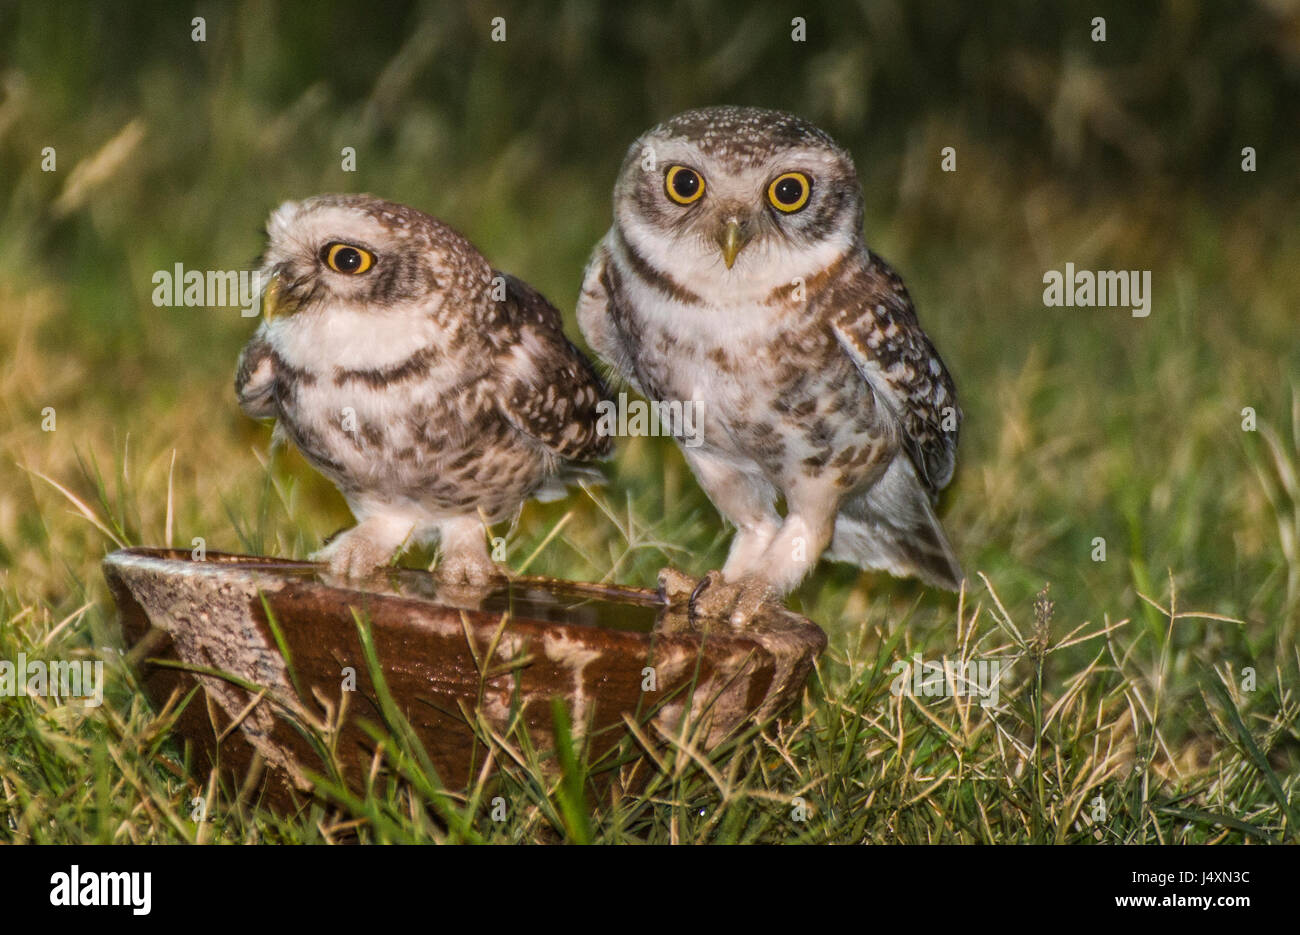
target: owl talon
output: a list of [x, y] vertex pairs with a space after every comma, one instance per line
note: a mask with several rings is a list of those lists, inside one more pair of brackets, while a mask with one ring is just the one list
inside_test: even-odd
[[397, 551], [367, 537], [359, 526], [333, 537], [327, 545], [310, 556], [311, 561], [327, 563], [329, 574], [335, 577], [350, 579], [364, 578], [390, 563]]
[[658, 594], [665, 604], [672, 608], [688, 606], [694, 597], [694, 593], [699, 587], [696, 579], [675, 568], [667, 567], [659, 571], [658, 578]]
[[474, 555], [457, 554], [443, 558], [433, 571], [433, 576], [438, 586], [455, 589], [483, 589], [505, 583], [508, 579], [502, 568], [487, 558]]
[[350, 527], [344, 526], [323, 538], [322, 543], [322, 548], [312, 555], [311, 559], [317, 561], [324, 559], [318, 558], [327, 548], [348, 531]]
[[[696, 608], [703, 606], [707, 607], [709, 603], [701, 603], [701, 597], [716, 584], [722, 584], [725, 591], [725, 582], [721, 571], [710, 571], [703, 577], [690, 593], [690, 611], [694, 616]], [[725, 593], [715, 593], [714, 602], [718, 601], [719, 597], [726, 601]]]
[[774, 587], [762, 581], [750, 580], [741, 586], [741, 591], [732, 610], [729, 620], [732, 626], [742, 627], [749, 624], [770, 606], [783, 607], [781, 593]]
[[781, 594], [773, 585], [759, 578], [746, 578], [734, 583], [726, 580], [720, 571], [713, 571], [703, 577], [692, 593], [689, 606], [690, 619], [694, 622], [705, 620], [725, 620], [732, 626], [746, 626], [769, 605], [781, 606]]

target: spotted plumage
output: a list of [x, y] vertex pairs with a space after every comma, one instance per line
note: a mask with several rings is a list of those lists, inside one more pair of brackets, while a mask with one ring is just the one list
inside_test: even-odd
[[252, 417], [277, 419], [276, 435], [292, 442], [343, 494], [359, 523], [317, 554], [338, 574], [361, 574], [387, 562], [405, 545], [440, 538], [444, 581], [479, 584], [493, 573], [481, 524], [506, 518], [530, 497], [557, 497], [583, 464], [607, 454], [610, 441], [597, 432], [597, 406], [606, 391], [588, 363], [564, 336], [558, 312], [528, 284], [494, 270], [468, 241], [441, 222], [412, 208], [363, 195], [329, 195], [287, 203], [271, 214], [263, 270], [265, 319], [241, 356], [235, 382], [240, 405]]
[[960, 417], [952, 379], [920, 326], [903, 282], [862, 240], [863, 199], [851, 158], [823, 132], [794, 115], [748, 108], [715, 107], [681, 114], [649, 130], [629, 148], [614, 191], [614, 225], [592, 255], [578, 307], [579, 322], [591, 346], [638, 391], [655, 400], [698, 400], [703, 410], [702, 444], [682, 450], [706, 493], [737, 530], [727, 563], [702, 582], [695, 599], [744, 619], [758, 604], [793, 589], [822, 554], [955, 589], [963, 574], [933, 510], [934, 497], [952, 478]]

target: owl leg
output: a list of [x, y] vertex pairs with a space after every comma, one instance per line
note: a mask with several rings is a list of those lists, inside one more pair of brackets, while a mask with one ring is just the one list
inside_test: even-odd
[[840, 500], [839, 492], [829, 485], [808, 485], [787, 492], [788, 511], [782, 526], [751, 573], [768, 583], [783, 595], [793, 590], [815, 565], [830, 543], [833, 533]]
[[722, 573], [728, 580], [738, 580], [748, 575], [761, 558], [780, 527], [780, 519], [774, 508], [775, 490], [766, 480], [754, 474], [747, 473], [733, 463], [719, 458], [688, 454], [688, 459], [701, 486], [722, 515], [737, 528]]
[[721, 573], [730, 580], [737, 580], [750, 574], [764, 554], [780, 528], [778, 521], [765, 519], [751, 525], [739, 525]]
[[829, 543], [833, 532], [838, 499], [832, 492], [808, 491], [791, 491], [786, 495], [789, 508], [786, 518], [761, 555], [740, 577], [733, 578], [728, 574], [711, 573], [702, 580], [691, 600], [691, 612], [697, 615], [727, 618], [732, 625], [741, 626], [753, 619], [765, 605], [780, 602], [783, 596], [795, 587], [815, 564]]
[[483, 525], [479, 518], [471, 516], [444, 521], [439, 526], [441, 537], [441, 558], [433, 573], [441, 586], [481, 588], [500, 580], [503, 576], [502, 569], [492, 561], [487, 550]]
[[383, 515], [370, 515], [352, 528], [338, 535], [324, 547], [311, 555], [311, 560], [328, 563], [330, 574], [341, 577], [361, 577], [390, 562], [411, 536], [414, 524], [408, 519]]
[[777, 491], [764, 477], [731, 460], [688, 453], [687, 457], [701, 485], [719, 511], [737, 529], [724, 569], [711, 572], [701, 579], [691, 594], [689, 608], [692, 616], [728, 620], [735, 625], [743, 624], [753, 617], [763, 605], [780, 598], [780, 594], [757, 574], [774, 538], [783, 526], [774, 506]]

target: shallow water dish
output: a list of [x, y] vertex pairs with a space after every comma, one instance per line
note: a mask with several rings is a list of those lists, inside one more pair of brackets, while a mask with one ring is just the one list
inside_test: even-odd
[[[427, 571], [389, 569], [362, 590], [325, 579], [321, 565], [214, 552], [196, 562], [187, 551], [137, 548], [113, 552], [104, 561], [105, 574], [119, 608], [130, 659], [155, 706], [201, 683], [205, 697], [192, 698], [175, 729], [205, 757], [247, 788], [262, 787], [266, 802], [291, 807], [311, 788], [306, 773], [326, 771], [304, 725], [329, 723], [331, 712], [344, 711], [334, 740], [344, 779], [355, 789], [371, 767], [375, 744], [360, 722], [380, 723], [383, 716], [362, 643], [368, 631], [387, 687], [447, 787], [465, 787], [482, 767], [486, 750], [470, 726], [472, 717], [502, 733], [517, 711], [537, 750], [554, 747], [553, 697], [562, 699], [593, 763], [617, 745], [627, 730], [625, 717], [645, 726], [642, 739], [657, 743], [691, 724], [695, 741], [711, 748], [747, 722], [783, 712], [798, 699], [815, 657], [827, 644], [821, 628], [792, 612], [774, 607], [746, 628], [690, 621], [653, 591], [529, 577], [478, 596], [438, 594]], [[341, 705], [350, 671], [355, 673], [355, 689]], [[624, 778], [638, 761], [624, 763]]]

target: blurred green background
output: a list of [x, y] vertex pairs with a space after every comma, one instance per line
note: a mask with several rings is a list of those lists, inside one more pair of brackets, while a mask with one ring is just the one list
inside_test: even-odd
[[[0, 657], [103, 655], [120, 640], [98, 562], [119, 544], [170, 544], [303, 557], [351, 519], [340, 496], [291, 450], [268, 455], [270, 430], [240, 413], [231, 387], [236, 358], [256, 324], [231, 308], [155, 308], [155, 271], [248, 269], [261, 251], [265, 216], [282, 201], [326, 191], [368, 191], [436, 214], [467, 234], [496, 265], [535, 284], [564, 312], [570, 333], [584, 262], [610, 222], [609, 193], [626, 146], [649, 125], [685, 108], [724, 102], [786, 108], [820, 124], [854, 153], [867, 198], [866, 240], [905, 277], [923, 323], [954, 374], [965, 415], [955, 478], [940, 511], [970, 579], [964, 598], [826, 563], [790, 598], [831, 637], [797, 725], [782, 741], [711, 753], [728, 776], [750, 764], [723, 809], [679, 772], [669, 793], [607, 819], [606, 837], [645, 840], [790, 840], [787, 792], [805, 790], [819, 811], [806, 840], [1294, 840], [1300, 708], [1294, 694], [1300, 578], [1300, 1], [1017, 3], [682, 1], [633, 4], [11, 2], [0, 6]], [[316, 840], [332, 835], [317, 808], [287, 830], [222, 806], [220, 827], [181, 819], [212, 779], [197, 772], [119, 667], [95, 716], [38, 698], [0, 705], [0, 838], [24, 840]], [[723, 561], [729, 535], [669, 440], [623, 439], [605, 487], [526, 509], [506, 535], [513, 569], [650, 586], [665, 563], [699, 574]], [[996, 719], [887, 695], [890, 664], [913, 653], [962, 653], [1019, 659]], [[1044, 308], [1043, 272], [1076, 268], [1152, 271], [1151, 317], [1118, 308]], [[543, 780], [524, 777], [539, 812], [510, 827], [475, 817], [490, 838], [556, 840]], [[1104, 828], [1084, 826], [1085, 806], [1101, 794], [1115, 816]], [[1034, 597], [1047, 582], [1056, 612], [1034, 614]], [[434, 839], [400, 797], [391, 807]], [[940, 171], [943, 148], [956, 149], [957, 172]], [[205, 17], [206, 42], [193, 42], [193, 16]], [[1258, 171], [1242, 171], [1243, 147], [1254, 148]], [[356, 150], [356, 172], [342, 171], [342, 148]], [[496, 16], [505, 18], [506, 42], [490, 41]], [[1008, 619], [1031, 639], [1007, 641]]]
[[[0, 7], [0, 350], [4, 353], [0, 562], [17, 588], [60, 602], [72, 581], [89, 582], [108, 542], [32, 470], [91, 498], [94, 460], [108, 476], [108, 504], [129, 540], [206, 538], [210, 549], [249, 545], [302, 554], [349, 519], [340, 498], [291, 453], [277, 462], [278, 510], [248, 532], [267, 497], [258, 458], [270, 434], [238, 412], [230, 387], [235, 358], [255, 324], [232, 309], [153, 307], [154, 270], [248, 268], [261, 250], [263, 219], [281, 201], [324, 191], [366, 191], [423, 208], [465, 232], [496, 265], [532, 281], [561, 308], [576, 339], [572, 312], [587, 254], [610, 223], [609, 191], [625, 148], [646, 126], [687, 107], [726, 102], [790, 109], [820, 124], [855, 154], [867, 197], [867, 241], [905, 276], [925, 324], [954, 373], [967, 417], [945, 519], [969, 573], [985, 571], [1023, 608], [1046, 580], [1072, 619], [1146, 614], [1135, 593], [1166, 594], [1170, 572], [1187, 602], [1248, 621], [1246, 629], [1189, 626], [1192, 646], [1245, 637], [1261, 649], [1293, 626], [1299, 585], [1292, 401], [1298, 365], [1300, 5], [1284, 0], [1237, 3], [828, 3], [685, 0], [652, 4], [392, 3], [7, 3]], [[586, 499], [526, 510], [511, 560], [529, 556], [567, 509], [579, 514], [529, 569], [650, 584], [665, 560], [702, 572], [725, 555], [726, 534], [669, 443], [647, 439], [624, 443], [601, 508]], [[913, 585], [825, 564], [795, 601], [847, 638], [873, 610], [955, 605]], [[1080, 268], [1153, 270], [1153, 314], [1138, 320], [1122, 309], [1043, 308], [1042, 274], [1069, 262]], [[1248, 405], [1277, 443], [1240, 428]], [[942, 147], [956, 147], [957, 172], [939, 171]], [[58, 411], [58, 431], [39, 431], [44, 406]], [[1255, 147], [1259, 171], [1242, 172], [1242, 147]], [[493, 16], [505, 17], [506, 42], [490, 42]], [[42, 148], [55, 147], [58, 171], [42, 172]], [[1096, 536], [1107, 539], [1107, 562], [1090, 561]], [[341, 170], [342, 147], [356, 148], [356, 172]], [[206, 42], [192, 41], [192, 16], [205, 17]], [[806, 42], [792, 41], [793, 18], [806, 20]], [[1106, 42], [1091, 41], [1096, 16], [1105, 17]]]

